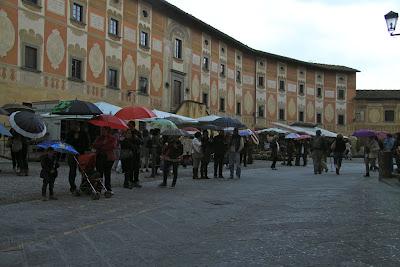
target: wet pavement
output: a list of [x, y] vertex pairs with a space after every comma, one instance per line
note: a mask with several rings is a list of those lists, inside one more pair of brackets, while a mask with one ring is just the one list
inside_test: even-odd
[[[73, 197], [66, 193], [67, 189], [64, 179], [60, 179], [55, 188], [60, 200], [44, 202], [37, 200], [39, 193], [28, 189], [34, 185], [40, 190], [40, 179], [26, 187], [24, 194], [14, 194], [14, 201], [9, 200], [11, 194], [3, 196], [0, 208], [0, 266], [400, 266], [400, 211], [399, 207], [400, 189], [397, 181], [379, 182], [376, 173], [369, 178], [362, 177], [363, 166], [359, 163], [345, 162], [341, 177], [331, 172], [322, 175], [314, 175], [311, 167], [281, 167], [276, 171], [271, 171], [265, 162], [257, 162], [253, 167], [244, 170], [240, 180], [221, 179], [193, 180], [188, 177], [191, 170], [185, 170], [175, 189], [157, 187], [159, 180], [148, 180], [141, 189], [128, 190], [120, 187], [121, 179], [115, 178], [114, 198], [93, 201], [88, 197]], [[0, 179], [5, 181], [8, 176], [1, 173]], [[2, 183], [1, 193], [7, 191]]]

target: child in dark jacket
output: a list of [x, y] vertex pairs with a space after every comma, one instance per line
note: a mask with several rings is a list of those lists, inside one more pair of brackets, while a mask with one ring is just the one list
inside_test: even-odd
[[59, 166], [56, 154], [53, 148], [48, 148], [46, 152], [41, 158], [41, 163], [42, 169], [40, 173], [40, 177], [43, 179], [42, 194], [42, 199], [43, 201], [47, 201], [46, 195], [47, 185], [49, 188], [49, 199], [52, 200], [57, 200], [57, 199], [54, 195], [54, 183], [56, 178], [58, 174], [57, 170]]

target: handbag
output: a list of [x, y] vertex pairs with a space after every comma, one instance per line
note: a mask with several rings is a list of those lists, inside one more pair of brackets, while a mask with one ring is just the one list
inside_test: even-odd
[[134, 157], [133, 156], [133, 151], [129, 149], [121, 149], [120, 155], [120, 159], [122, 160], [126, 159]]

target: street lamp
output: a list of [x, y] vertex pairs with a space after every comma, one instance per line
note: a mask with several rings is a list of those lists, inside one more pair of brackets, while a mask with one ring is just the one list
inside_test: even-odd
[[400, 33], [394, 33], [394, 31], [395, 31], [398, 18], [398, 13], [391, 11], [384, 16], [386, 21], [388, 32], [389, 32], [391, 36], [395, 36], [400, 35]]

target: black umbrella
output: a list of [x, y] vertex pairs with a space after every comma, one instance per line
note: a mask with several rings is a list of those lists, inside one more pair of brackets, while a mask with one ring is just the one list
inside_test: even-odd
[[226, 128], [230, 127], [237, 128], [246, 128], [246, 124], [245, 126], [243, 123], [236, 119], [228, 117], [222, 117], [208, 123], [211, 125], [214, 125], [220, 127]]
[[4, 109], [2, 108], [0, 108], [0, 115], [3, 115], [8, 116], [10, 113]]
[[16, 132], [25, 137], [33, 139], [39, 138], [43, 137], [46, 133], [47, 129], [45, 124], [40, 116], [34, 113], [26, 111], [18, 111], [10, 114], [9, 121], [11, 126]]
[[7, 104], [2, 107], [2, 109], [9, 113], [7, 115], [14, 112], [21, 111], [27, 111], [32, 113], [36, 112], [30, 107], [25, 105], [19, 104]]
[[55, 107], [53, 109], [51, 113], [53, 114], [62, 115], [98, 115], [103, 114], [101, 110], [94, 104], [90, 102], [78, 100], [73, 100], [71, 101], [62, 101]]

